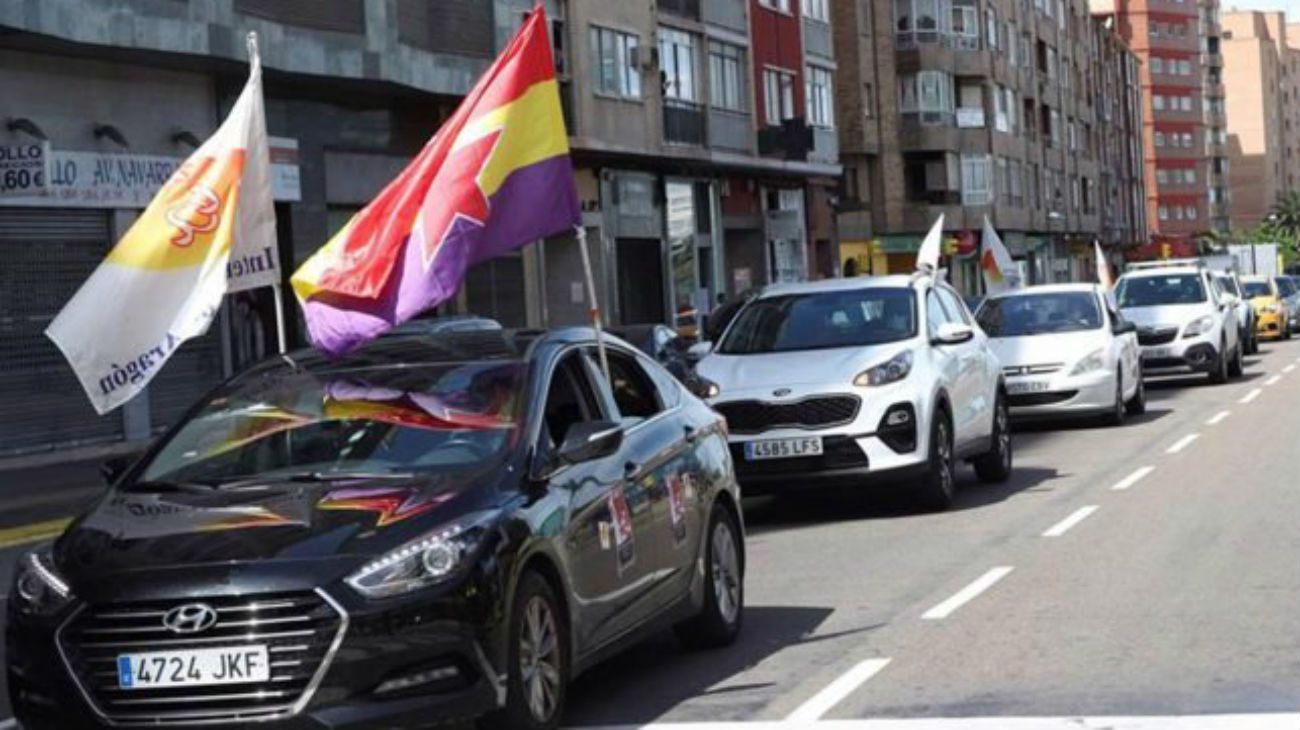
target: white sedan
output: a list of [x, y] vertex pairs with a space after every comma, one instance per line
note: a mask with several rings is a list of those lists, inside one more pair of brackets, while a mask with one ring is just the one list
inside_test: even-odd
[[1127, 415], [1144, 413], [1146, 401], [1144, 377], [1135, 325], [1126, 321], [1099, 286], [1088, 283], [1030, 287], [993, 295], [982, 303], [976, 318], [990, 339], [990, 346], [1002, 364], [1012, 414], [1019, 416], [1102, 416], [1109, 424], [1120, 425]]

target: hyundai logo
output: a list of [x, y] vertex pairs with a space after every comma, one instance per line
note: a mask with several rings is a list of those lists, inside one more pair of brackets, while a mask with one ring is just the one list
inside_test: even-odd
[[203, 632], [214, 626], [218, 620], [218, 613], [213, 607], [202, 603], [194, 603], [179, 606], [168, 611], [163, 618], [163, 625], [175, 634], [191, 634]]

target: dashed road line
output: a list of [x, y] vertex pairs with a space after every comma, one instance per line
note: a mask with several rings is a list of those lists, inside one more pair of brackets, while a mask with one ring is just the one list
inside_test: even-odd
[[1239, 403], [1244, 404], [1248, 404], [1257, 398], [1263, 391], [1259, 388], [1255, 388], [1248, 393], [1239, 400]]
[[1111, 487], [1111, 491], [1121, 491], [1126, 490], [1156, 470], [1154, 466], [1144, 466], [1137, 469], [1126, 477]]
[[937, 620], [946, 618], [958, 609], [991, 587], [1014, 570], [1012, 566], [1000, 566], [992, 569], [976, 580], [959, 591], [951, 597], [922, 614], [922, 619]]
[[1168, 448], [1165, 453], [1168, 454], [1178, 454], [1199, 438], [1199, 434], [1195, 433], [1187, 435], [1180, 439]]
[[1099, 509], [1097, 505], [1088, 505], [1077, 510], [1063, 520], [1042, 533], [1042, 537], [1049, 538], [1062, 536], [1073, 527], [1081, 522]]
[[1281, 379], [1282, 375], [1273, 375], [1264, 382], [1264, 386], [1271, 386], [1277, 384]]
[[891, 658], [876, 658], [862, 661], [832, 682], [798, 707], [785, 720], [789, 723], [810, 723], [818, 720], [857, 689], [887, 666], [891, 662]]
[[1289, 373], [1293, 372], [1296, 368], [1296, 364], [1289, 364], [1282, 369], [1282, 373]]
[[1216, 414], [1205, 422], [1206, 424], [1211, 426], [1219, 424], [1221, 422], [1231, 415], [1230, 411], [1225, 410]]

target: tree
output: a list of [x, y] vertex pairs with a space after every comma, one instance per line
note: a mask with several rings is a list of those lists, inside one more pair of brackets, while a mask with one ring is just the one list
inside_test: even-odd
[[1294, 191], [1286, 195], [1278, 197], [1273, 206], [1268, 221], [1269, 227], [1282, 235], [1294, 245], [1295, 240], [1300, 239], [1300, 191]]

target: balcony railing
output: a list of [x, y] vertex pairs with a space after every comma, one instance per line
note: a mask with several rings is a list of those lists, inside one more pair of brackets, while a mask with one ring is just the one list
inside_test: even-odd
[[701, 12], [703, 20], [708, 23], [738, 31], [743, 33], [748, 31], [745, 0], [701, 0]]
[[658, 7], [661, 11], [688, 18], [697, 20], [701, 18], [700, 5], [700, 0], [659, 0]]
[[664, 138], [666, 142], [690, 145], [703, 145], [705, 141], [705, 115], [701, 105], [693, 102], [670, 98], [664, 100]]

